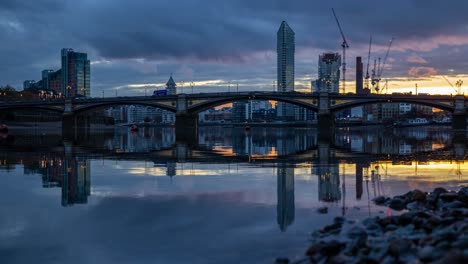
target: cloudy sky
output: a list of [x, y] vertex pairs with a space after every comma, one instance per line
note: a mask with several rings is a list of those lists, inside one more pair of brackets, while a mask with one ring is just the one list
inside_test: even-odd
[[[195, 91], [225, 91], [239, 87], [239, 91], [256, 90], [272, 90], [276, 74], [276, 33], [282, 20], [286, 20], [296, 34], [296, 90], [310, 90], [310, 80], [317, 78], [318, 55], [323, 52], [341, 52], [341, 37], [330, 8], [335, 8], [350, 47], [347, 52], [348, 67], [347, 80], [354, 80], [355, 56], [362, 56], [366, 65], [370, 33], [373, 37], [371, 61], [379, 57], [384, 57], [390, 38], [395, 38], [382, 78], [387, 78], [390, 91], [410, 91], [417, 83], [421, 92], [448, 93], [454, 92], [441, 76], [445, 75], [453, 83], [464, 78], [468, 70], [468, 23], [467, 14], [468, 1], [452, 0], [449, 4], [438, 0], [395, 0], [391, 1], [339, 0], [318, 1], [312, 0], [237, 0], [233, 1], [213, 0], [39, 0], [0, 0], [0, 59], [0, 85], [10, 84], [22, 90], [22, 82], [27, 79], [39, 80], [41, 69], [58, 69], [60, 65], [60, 49], [65, 47], [87, 53], [92, 63], [92, 96], [100, 96], [103, 92], [107, 95], [143, 95], [146, 87], [149, 91], [162, 87], [172, 73], [175, 80], [185, 93], [190, 93], [192, 81]], [[347, 85], [350, 91], [354, 83]]]

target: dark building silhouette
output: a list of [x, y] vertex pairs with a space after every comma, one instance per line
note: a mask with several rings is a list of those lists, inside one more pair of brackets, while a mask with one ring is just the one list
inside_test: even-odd
[[87, 198], [90, 194], [90, 163], [88, 160], [72, 159], [63, 159], [55, 157], [43, 157], [39, 162], [27, 165], [26, 164], [24, 169], [26, 174], [33, 173], [38, 173], [42, 175], [42, 185], [44, 188], [59, 187], [62, 189], [62, 206], [69, 206], [75, 204], [83, 204], [87, 203]]
[[361, 199], [363, 191], [363, 164], [359, 163], [356, 163], [356, 199], [359, 200]]
[[281, 231], [284, 232], [287, 228], [290, 225], [294, 222], [295, 214], [295, 208], [294, 185], [294, 167], [289, 168], [284, 165], [279, 164], [277, 170], [277, 221]]
[[363, 92], [363, 66], [362, 59], [359, 55], [357, 58], [356, 56], [356, 94], [362, 94]]

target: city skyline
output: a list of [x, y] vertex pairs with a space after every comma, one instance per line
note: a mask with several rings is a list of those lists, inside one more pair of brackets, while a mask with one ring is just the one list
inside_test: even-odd
[[[14, 1], [3, 1], [0, 5], [0, 34], [5, 37], [0, 53], [8, 64], [4, 64], [0, 76], [0, 85], [10, 84], [19, 90], [24, 80], [39, 79], [41, 69], [59, 68], [60, 62], [56, 55], [58, 50], [68, 47], [87, 53], [93, 67], [92, 84], [92, 96], [99, 96], [104, 90], [107, 96], [114, 95], [116, 90], [121, 95], [143, 95], [146, 88], [161, 88], [172, 71], [176, 80], [195, 83], [195, 91], [227, 91], [228, 87], [239, 83], [239, 91], [254, 90], [269, 91], [276, 79], [275, 50], [275, 34], [278, 23], [285, 19], [296, 32], [296, 91], [310, 91], [310, 81], [317, 78], [317, 55], [326, 52], [340, 52], [340, 36], [331, 12], [332, 6], [336, 10], [350, 45], [347, 56], [348, 64], [347, 92], [354, 90], [354, 78], [350, 78], [355, 68], [355, 56], [362, 56], [366, 68], [369, 34], [373, 35], [373, 48], [371, 60], [384, 56], [388, 40], [395, 37], [383, 78], [389, 78], [389, 91], [404, 91], [413, 90], [417, 82], [420, 92], [434, 92], [431, 86], [446, 87], [434, 93], [456, 93], [440, 75], [448, 75], [452, 83], [465, 77], [468, 70], [463, 60], [453, 60], [468, 55], [468, 41], [463, 10], [466, 3], [459, 1], [455, 6], [436, 2], [420, 4], [413, 2], [401, 1], [380, 4], [381, 9], [389, 12], [371, 12], [375, 7], [370, 7], [366, 1], [357, 1], [350, 3], [343, 1], [333, 1], [325, 3], [302, 1], [293, 3], [281, 2], [251, 2], [222, 3], [214, 2], [201, 7], [190, 1], [180, 1], [176, 3], [153, 3], [149, 1], [140, 1], [132, 4], [119, 1], [112, 4], [94, 3], [75, 3], [71, 5], [65, 1], [50, 1], [43, 3], [18, 3]], [[115, 15], [107, 17], [102, 15], [110, 9]], [[155, 16], [153, 10], [168, 10]], [[394, 20], [394, 14], [398, 14], [399, 20]]]

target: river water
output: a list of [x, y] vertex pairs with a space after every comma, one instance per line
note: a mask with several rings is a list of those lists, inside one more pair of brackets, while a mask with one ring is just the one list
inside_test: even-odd
[[[309, 233], [330, 223], [336, 215], [358, 220], [370, 216], [384, 216], [396, 213], [386, 208], [374, 206], [370, 200], [379, 195], [392, 196], [414, 189], [429, 191], [438, 186], [453, 189], [468, 183], [467, 134], [456, 134], [447, 127], [418, 127], [397, 129], [377, 127], [339, 129], [327, 140], [318, 140], [315, 129], [297, 128], [268, 128], [254, 127], [247, 132], [242, 128], [218, 127], [203, 127], [199, 129], [198, 142], [176, 142], [173, 127], [139, 129], [136, 133], [124, 128], [88, 131], [72, 139], [64, 140], [58, 131], [43, 129], [13, 128], [9, 135], [0, 134], [0, 263], [273, 263], [276, 257], [301, 258], [307, 248]], [[328, 207], [327, 215], [316, 212], [319, 207]]]

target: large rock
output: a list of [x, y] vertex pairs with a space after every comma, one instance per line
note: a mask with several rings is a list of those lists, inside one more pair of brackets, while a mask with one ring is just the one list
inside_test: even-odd
[[405, 200], [399, 197], [394, 197], [396, 198], [391, 199], [388, 205], [391, 209], [398, 210], [402, 210], [406, 208], [406, 204]]

